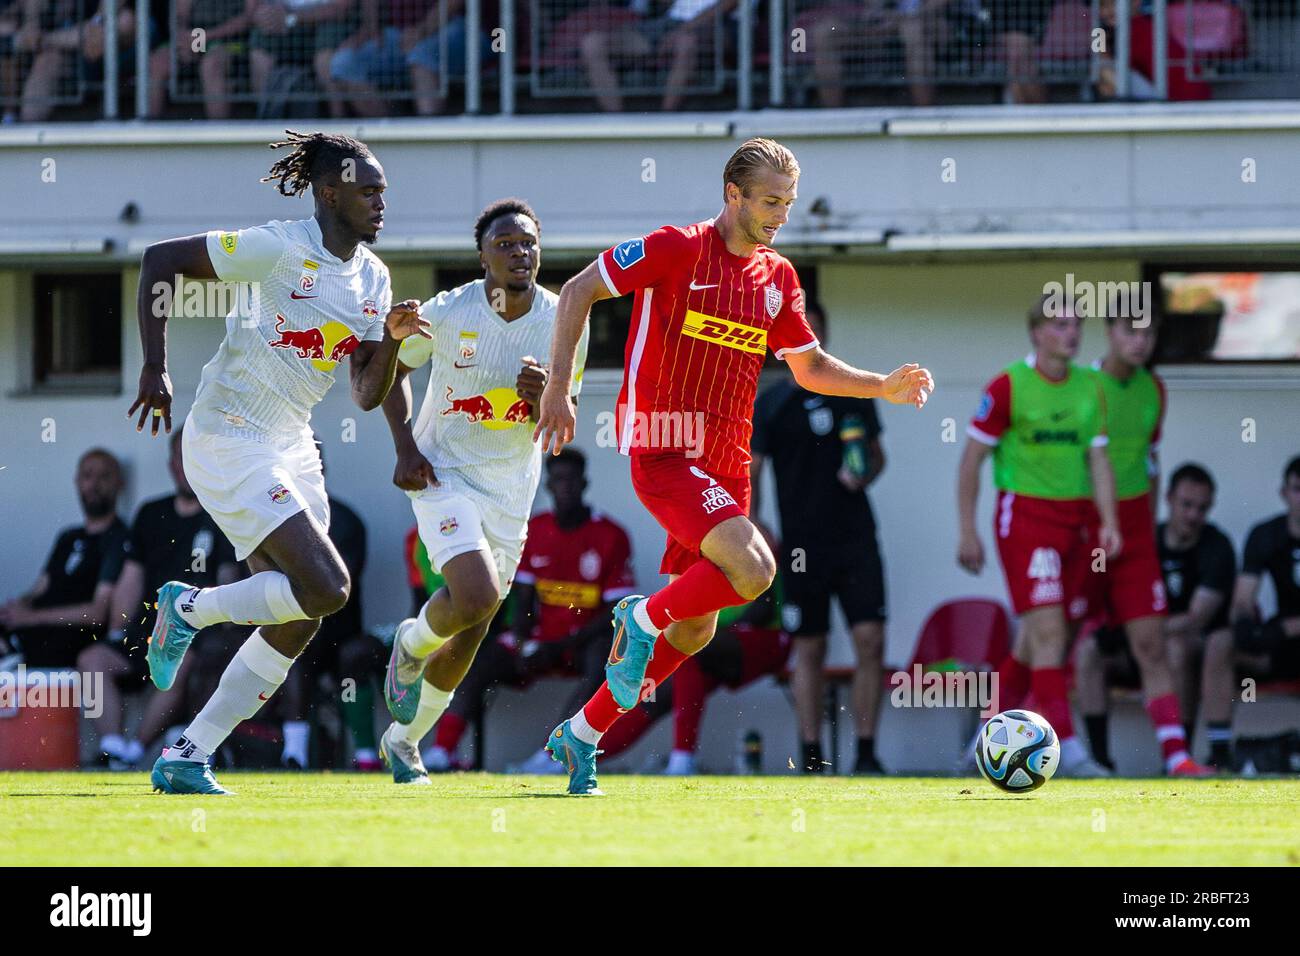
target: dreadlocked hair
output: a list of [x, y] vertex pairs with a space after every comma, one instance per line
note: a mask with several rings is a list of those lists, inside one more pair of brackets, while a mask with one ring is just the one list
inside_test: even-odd
[[289, 139], [269, 144], [271, 149], [293, 147], [293, 151], [277, 159], [261, 182], [273, 182], [282, 195], [290, 197], [301, 195], [308, 187], [330, 172], [341, 171], [344, 159], [372, 159], [372, 153], [364, 143], [348, 136], [318, 132], [308, 133], [286, 130]]

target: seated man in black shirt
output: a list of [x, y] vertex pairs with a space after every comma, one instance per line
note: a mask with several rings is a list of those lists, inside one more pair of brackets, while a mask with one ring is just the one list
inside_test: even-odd
[[[1212, 764], [1225, 767], [1229, 760], [1231, 689], [1231, 634], [1228, 627], [1228, 607], [1232, 596], [1236, 565], [1234, 549], [1226, 534], [1207, 520], [1214, 503], [1215, 483], [1208, 470], [1189, 462], [1174, 470], [1165, 493], [1169, 519], [1157, 526], [1156, 539], [1169, 610], [1163, 625], [1188, 742], [1192, 742], [1199, 686], [1205, 712]], [[1081, 638], [1075, 662], [1080, 708], [1084, 716], [1095, 761], [1113, 770], [1108, 741], [1107, 684], [1137, 689], [1141, 684], [1139, 669], [1122, 628], [1102, 628]], [[1225, 694], [1219, 673], [1226, 663], [1228, 686]], [[1196, 664], [1204, 656], [1199, 679]]]
[[[759, 515], [762, 464], [770, 457], [775, 475], [781, 527], [780, 569], [784, 583], [783, 626], [795, 638], [793, 686], [803, 751], [801, 768], [816, 773], [825, 768], [820, 749], [824, 667], [832, 596], [837, 599], [849, 625], [857, 662], [851, 691], [859, 741], [854, 773], [871, 774], [884, 772], [875, 755], [874, 738], [883, 684], [883, 651], [886, 608], [883, 570], [874, 517], [865, 489], [882, 473], [886, 461], [879, 439], [881, 429], [872, 400], [814, 394], [785, 379], [766, 389], [756, 401], [752, 449], [752, 515]], [[825, 313], [810, 302], [806, 315], [819, 340], [826, 343]]]
[[[0, 637], [10, 650], [20, 652], [28, 668], [75, 668], [80, 651], [104, 634], [113, 588], [122, 566], [128, 529], [115, 512], [123, 481], [120, 464], [110, 452], [98, 448], [85, 452], [78, 461], [75, 482], [85, 523], [65, 529], [60, 533], [35, 585], [27, 594], [0, 605]], [[0, 656], [5, 656], [5, 648], [0, 647]]]
[[[342, 609], [322, 619], [319, 631], [299, 657], [284, 686], [284, 692], [279, 702], [283, 734], [282, 765], [292, 769], [305, 769], [310, 763], [310, 718], [317, 691], [325, 680], [329, 683], [331, 695], [338, 699], [342, 693], [341, 679], [355, 673], [341, 664], [340, 653], [342, 649], [364, 635], [362, 621], [362, 578], [366, 564], [367, 534], [365, 525], [355, 510], [331, 493], [329, 537], [347, 568], [352, 585], [348, 598]], [[327, 474], [324, 452], [321, 448], [322, 474]]]
[[[1294, 680], [1300, 677], [1300, 455], [1286, 464], [1280, 493], [1286, 508], [1285, 512], [1252, 528], [1246, 542], [1241, 573], [1238, 577], [1231, 608], [1234, 660], [1238, 669], [1255, 678], [1271, 680]], [[1261, 580], [1266, 575], [1272, 580], [1276, 601], [1276, 615], [1266, 621], [1262, 620], [1258, 605]], [[1219, 680], [1230, 696], [1234, 674], [1229, 672]]]
[[[144, 601], [169, 580], [184, 579], [202, 588], [236, 581], [241, 574], [231, 545], [200, 505], [184, 474], [181, 451], [181, 428], [172, 433], [168, 465], [176, 493], [145, 502], [139, 508], [131, 528], [125, 559], [113, 593], [108, 640], [94, 643], [81, 652], [77, 662], [79, 671], [102, 673], [114, 679], [105, 682], [103, 712], [97, 723], [101, 751], [111, 769], [129, 769], [139, 761], [147, 744], [163, 733], [182, 710], [191, 669], [213, 660], [219, 642], [215, 632], [227, 632], [226, 651], [217, 671], [222, 670], [239, 645], [233, 642], [247, 636], [247, 628], [221, 624], [203, 636], [202, 652], [185, 658], [172, 689], [157, 692], [149, 682], [145, 656], [156, 613], [153, 603]], [[149, 690], [144, 716], [133, 740], [122, 737], [124, 710], [123, 691]]]

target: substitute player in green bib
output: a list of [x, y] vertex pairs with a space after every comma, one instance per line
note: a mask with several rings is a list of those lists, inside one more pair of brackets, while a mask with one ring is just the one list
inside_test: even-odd
[[1064, 666], [1073, 622], [1084, 618], [1088, 604], [1083, 589], [1092, 555], [1092, 529], [1100, 522], [1099, 541], [1110, 559], [1120, 554], [1122, 542], [1116, 513], [1114, 477], [1106, 451], [1106, 414], [1095, 372], [1072, 363], [1080, 344], [1082, 319], [1069, 302], [1060, 308], [1045, 294], [1027, 314], [1033, 351], [1026, 359], [1011, 364], [988, 385], [967, 431], [969, 438], [959, 467], [958, 498], [960, 521], [959, 565], [975, 575], [981, 572], [986, 556], [974, 521], [983, 461], [992, 453], [998, 497], [994, 523], [998, 549], [1015, 612], [1021, 616], [1022, 626], [1016, 657], [1009, 655], [999, 668], [999, 709], [1017, 705], [1031, 688], [1042, 715], [1053, 725], [1061, 742], [1061, 772], [1079, 776], [1104, 776], [1107, 772], [1093, 761], [1073, 730]]
[[[1125, 543], [1122, 555], [1089, 572], [1087, 590], [1091, 612], [1104, 627], [1084, 639], [1093, 643], [1081, 648], [1079, 681], [1105, 679], [1095, 671], [1103, 666], [1096, 652], [1113, 653], [1123, 648], [1115, 638], [1120, 627], [1126, 635], [1141, 678], [1145, 704], [1160, 743], [1166, 772], [1176, 776], [1201, 776], [1212, 772], [1190, 759], [1172, 668], [1167, 654], [1164, 627], [1168, 607], [1155, 536], [1155, 496], [1159, 487], [1158, 448], [1166, 404], [1164, 384], [1146, 368], [1156, 345], [1156, 328], [1149, 319], [1120, 317], [1111, 309], [1107, 314], [1108, 352], [1094, 367], [1106, 402], [1108, 429], [1107, 452], [1115, 475], [1119, 527]], [[1094, 754], [1106, 751], [1106, 712], [1088, 714], [1083, 707]]]

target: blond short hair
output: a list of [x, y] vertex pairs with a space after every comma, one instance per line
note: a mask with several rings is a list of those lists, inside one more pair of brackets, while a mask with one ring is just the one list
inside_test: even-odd
[[736, 183], [744, 196], [748, 194], [749, 188], [755, 183], [762, 169], [767, 168], [797, 178], [800, 172], [800, 167], [793, 153], [785, 146], [771, 139], [756, 137], [745, 141], [731, 156], [723, 169], [724, 190], [727, 183]]

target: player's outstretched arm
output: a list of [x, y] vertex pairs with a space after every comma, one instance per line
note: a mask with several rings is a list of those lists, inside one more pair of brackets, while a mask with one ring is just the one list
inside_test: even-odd
[[1108, 558], [1113, 559], [1119, 555], [1123, 546], [1117, 515], [1116, 492], [1114, 473], [1105, 445], [1092, 445], [1088, 451], [1088, 459], [1093, 485], [1095, 502], [1101, 518], [1099, 541]]
[[552, 343], [550, 375], [541, 396], [540, 411], [533, 438], [540, 441], [543, 454], [553, 447], [553, 453], [558, 455], [565, 445], [573, 441], [576, 428], [576, 414], [569, 394], [577, 351], [592, 305], [599, 300], [613, 297], [600, 273], [598, 261], [593, 261], [583, 271], [566, 282], [560, 293]]
[[386, 317], [383, 339], [378, 342], [362, 342], [350, 356], [350, 382], [354, 401], [364, 412], [380, 407], [388, 395], [395, 378], [399, 347], [402, 340], [412, 335], [431, 337], [428, 331], [430, 323], [420, 316], [420, 302], [414, 298], [393, 304]]
[[788, 354], [786, 359], [799, 385], [807, 390], [823, 394], [868, 398], [880, 398], [895, 404], [912, 404], [919, 409], [924, 406], [935, 386], [930, 372], [916, 364], [903, 365], [887, 375], [858, 369], [830, 355], [818, 346], [805, 351]]
[[957, 500], [959, 515], [959, 544], [957, 558], [959, 566], [972, 574], [981, 574], [985, 561], [983, 545], [977, 530], [975, 517], [980, 487], [982, 465], [992, 450], [990, 446], [974, 439], [968, 439], [959, 466], [957, 485]]
[[143, 362], [137, 396], [127, 413], [129, 419], [139, 410], [137, 431], [142, 431], [146, 421], [152, 416], [151, 434], [156, 435], [161, 421], [169, 434], [172, 426], [171, 419], [172, 388], [167, 370], [166, 323], [176, 296], [181, 292], [176, 286], [182, 276], [197, 279], [217, 279], [216, 273], [208, 255], [206, 234], [167, 240], [150, 245], [143, 255], [137, 295], [137, 313], [143, 352]]
[[382, 404], [383, 412], [390, 429], [396, 451], [397, 461], [392, 482], [402, 490], [419, 491], [438, 483], [431, 464], [419, 449], [411, 428], [412, 400], [409, 373], [414, 370], [399, 360], [396, 367], [394, 386], [390, 389]]

